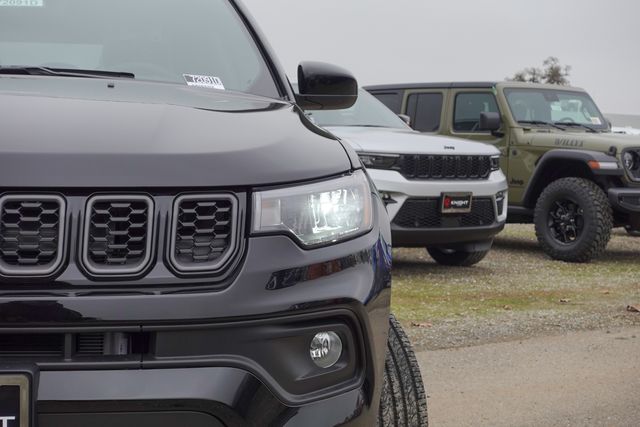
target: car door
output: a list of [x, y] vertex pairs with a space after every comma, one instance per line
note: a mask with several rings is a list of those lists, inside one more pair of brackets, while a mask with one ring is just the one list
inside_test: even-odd
[[429, 89], [431, 90], [412, 90], [406, 92], [403, 103], [404, 107], [402, 113], [411, 118], [411, 127], [418, 131], [426, 133], [439, 133], [443, 127], [443, 118], [445, 95], [445, 90]]
[[[449, 108], [447, 115], [446, 132], [441, 133], [452, 136], [492, 144], [501, 151], [501, 163], [504, 173], [508, 176], [508, 144], [509, 134], [506, 128], [504, 116], [501, 112], [493, 89], [480, 89], [454, 88], [449, 91]], [[481, 112], [496, 112], [501, 115], [503, 123], [503, 129], [495, 133], [479, 130]]]

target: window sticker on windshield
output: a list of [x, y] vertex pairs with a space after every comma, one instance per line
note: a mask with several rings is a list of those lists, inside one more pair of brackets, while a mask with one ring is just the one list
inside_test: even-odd
[[601, 125], [602, 123], [599, 117], [591, 117], [591, 120], [592, 124], [597, 125]]
[[44, 7], [44, 0], [0, 0], [0, 7]]
[[193, 86], [197, 87], [217, 89], [221, 90], [225, 90], [224, 84], [220, 78], [211, 76], [193, 75], [187, 74], [183, 75], [188, 86]]

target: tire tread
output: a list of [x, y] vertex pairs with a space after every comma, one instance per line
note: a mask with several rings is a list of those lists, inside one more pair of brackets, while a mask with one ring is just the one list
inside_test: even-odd
[[428, 427], [428, 419], [426, 395], [419, 366], [408, 337], [395, 317], [391, 314], [389, 320], [390, 324], [388, 344], [388, 353], [385, 365], [385, 375], [383, 389], [383, 394], [380, 405], [378, 424], [382, 427], [394, 426], [399, 427]]
[[[583, 263], [588, 262], [600, 256], [605, 250], [611, 238], [611, 231], [613, 227], [613, 213], [607, 197], [603, 190], [593, 181], [582, 178], [562, 178], [553, 182], [543, 191], [536, 204], [534, 219], [537, 239], [546, 254], [554, 259], [568, 262]], [[571, 192], [578, 195], [584, 199], [592, 201], [595, 214], [595, 218], [593, 228], [582, 231], [590, 236], [583, 245], [572, 251], [560, 250], [555, 247], [548, 241], [543, 228], [546, 227], [547, 213], [544, 209], [546, 202], [559, 192]]]

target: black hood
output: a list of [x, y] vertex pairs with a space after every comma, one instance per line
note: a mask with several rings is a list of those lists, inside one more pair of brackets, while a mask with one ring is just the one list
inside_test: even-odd
[[349, 157], [340, 143], [322, 134], [307, 123], [295, 107], [288, 103], [254, 96], [168, 84], [118, 80], [17, 76], [0, 76], [0, 186], [5, 188], [132, 187], [213, 187], [262, 185], [308, 180], [340, 173], [351, 169]]

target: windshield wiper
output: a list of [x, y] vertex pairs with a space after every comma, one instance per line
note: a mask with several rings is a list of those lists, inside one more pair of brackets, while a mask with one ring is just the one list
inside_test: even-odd
[[594, 128], [584, 124], [575, 122], [555, 122], [556, 126], [557, 125], [572, 127], [581, 127], [592, 133], [599, 133], [597, 132], [599, 131]]
[[559, 129], [563, 131], [566, 131], [566, 129], [554, 123], [550, 122], [534, 120], [526, 121], [519, 120], [518, 123], [521, 124], [543, 125], [544, 125], [552, 127]]
[[53, 68], [37, 66], [0, 66], [0, 74], [11, 75], [33, 75], [50, 76], [71, 77], [94, 78], [121, 78], [134, 79], [135, 77], [134, 73], [116, 71], [94, 70], [73, 69]]

